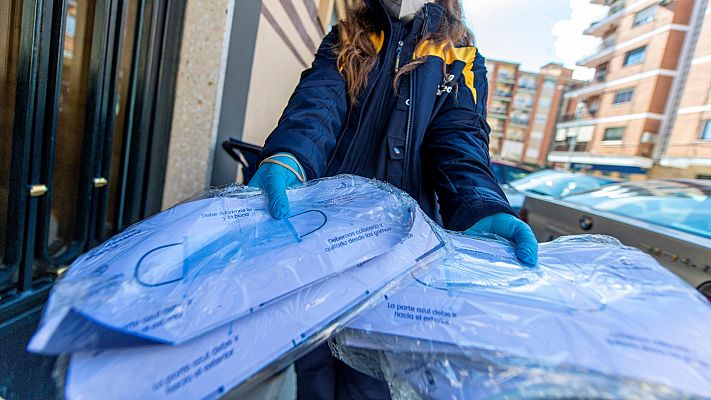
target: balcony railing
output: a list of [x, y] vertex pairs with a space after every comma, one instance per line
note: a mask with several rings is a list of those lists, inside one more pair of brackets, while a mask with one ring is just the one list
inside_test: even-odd
[[[565, 113], [560, 116], [559, 122], [569, 122], [578, 120], [576, 113]], [[582, 121], [589, 119], [594, 118], [597, 112], [597, 107], [592, 109], [587, 109], [587, 111], [581, 115], [579, 120]]]
[[611, 35], [604, 38], [601, 43], [598, 47], [598, 51], [603, 51], [612, 47], [615, 46], [616, 42], [616, 35]]
[[516, 108], [520, 108], [529, 109], [533, 107], [533, 102], [516, 101], [515, 100], [514, 105]]
[[[570, 139], [565, 141], [555, 142], [552, 147], [552, 151], [557, 152], [570, 152]], [[581, 143], [576, 143], [572, 150], [574, 152], [586, 152], [587, 148], [588, 142], [579, 142]]]
[[523, 83], [519, 83], [518, 88], [518, 89], [523, 90], [531, 91], [535, 91], [537, 90], [537, 86], [534, 84], [535, 85], [531, 85]]
[[598, 72], [597, 70], [594, 77], [595, 81], [602, 82], [606, 80], [607, 72], [609, 71], [605, 70], [599, 70]]
[[511, 82], [515, 80], [515, 76], [508, 73], [504, 73], [500, 72], [497, 75], [497, 81], [509, 81]]
[[583, 65], [588, 63], [599, 58], [610, 55], [614, 52], [614, 47], [616, 44], [616, 35], [612, 35], [605, 38], [597, 48], [591, 53], [578, 61], [578, 65]]
[[624, 11], [626, 6], [625, 1], [620, 0], [613, 3], [610, 3], [611, 5], [610, 9], [604, 14], [594, 21], [584, 33], [589, 34], [596, 29], [613, 21], [622, 15]]

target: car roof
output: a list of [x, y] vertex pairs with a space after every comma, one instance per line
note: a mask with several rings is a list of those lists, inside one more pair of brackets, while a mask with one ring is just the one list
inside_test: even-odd
[[512, 167], [520, 169], [530, 171], [534, 171], [532, 170], [534, 169], [524, 165], [520, 165], [516, 163], [507, 161], [499, 160], [492, 160], [491, 162], [492, 164], [496, 164], [504, 166]]
[[654, 179], [642, 181], [638, 181], [620, 182], [619, 185], [642, 187], [655, 187], [661, 189], [668, 187], [670, 183], [697, 189], [701, 191], [706, 195], [711, 195], [711, 181], [698, 179], [678, 179]]
[[711, 190], [711, 180], [695, 179], [660, 179], [657, 181], [669, 181], [682, 183], [702, 190], [707, 194], [711, 194], [707, 192]]
[[604, 176], [588, 174], [560, 169], [544, 169], [537, 171], [533, 172], [533, 174], [543, 175], [544, 174], [552, 174], [565, 175], [579, 177], [587, 177], [596, 179], [606, 181], [613, 183], [622, 183], [623, 181], [608, 176]]

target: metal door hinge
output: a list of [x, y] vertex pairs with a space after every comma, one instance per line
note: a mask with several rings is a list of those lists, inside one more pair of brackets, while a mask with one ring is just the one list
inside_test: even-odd
[[100, 188], [106, 186], [108, 182], [106, 178], [102, 177], [96, 177], [98, 178], [94, 178], [94, 187], [96, 188]]
[[33, 185], [29, 185], [29, 195], [32, 197], [36, 197], [44, 195], [48, 190], [48, 186], [41, 184], [37, 184]]

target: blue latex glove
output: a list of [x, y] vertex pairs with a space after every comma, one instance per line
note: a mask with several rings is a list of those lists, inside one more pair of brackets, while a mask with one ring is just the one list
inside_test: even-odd
[[277, 219], [281, 219], [287, 217], [289, 210], [289, 205], [286, 193], [287, 188], [301, 185], [306, 179], [305, 172], [300, 164], [293, 155], [286, 153], [278, 153], [269, 157], [263, 161], [257, 171], [248, 184], [248, 186], [263, 189], [269, 200], [269, 209], [272, 216]]
[[537, 265], [538, 257], [538, 242], [533, 232], [527, 224], [513, 215], [504, 213], [499, 213], [484, 218], [463, 233], [465, 234], [492, 233], [511, 241], [515, 246], [515, 251], [519, 260], [526, 265], [532, 267]]

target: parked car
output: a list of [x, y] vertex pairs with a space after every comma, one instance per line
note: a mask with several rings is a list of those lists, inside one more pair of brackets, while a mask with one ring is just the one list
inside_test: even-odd
[[558, 170], [547, 169], [532, 173], [520, 179], [511, 182], [503, 186], [504, 192], [513, 208], [518, 212], [521, 210], [527, 194], [534, 194], [556, 198], [585, 191], [592, 190], [618, 181], [608, 178], [588, 175]]
[[492, 169], [499, 184], [503, 185], [515, 180], [522, 178], [532, 173], [533, 169], [513, 163], [501, 161], [492, 161]]
[[652, 180], [641, 182], [630, 182], [611, 185], [589, 192], [567, 196], [557, 199], [532, 194], [526, 199], [522, 212], [527, 215], [527, 221], [540, 241], [548, 241], [562, 235], [579, 234], [604, 234], [616, 237], [625, 244], [640, 248], [653, 256], [663, 265], [700, 291], [711, 300], [711, 181], [693, 180]]

